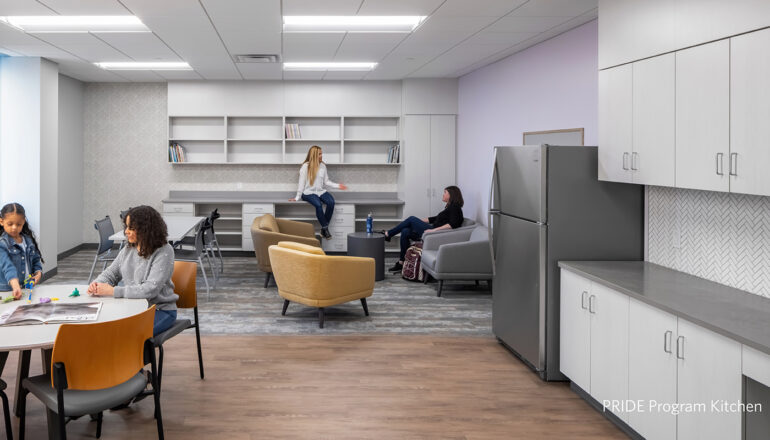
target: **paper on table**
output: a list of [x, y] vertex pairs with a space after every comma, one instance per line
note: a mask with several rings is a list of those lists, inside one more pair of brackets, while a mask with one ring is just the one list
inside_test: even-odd
[[102, 304], [101, 302], [94, 302], [92, 303], [54, 303], [32, 304], [20, 305], [14, 308], [9, 309], [0, 316], [0, 325], [13, 325], [61, 322], [80, 322], [97, 321]]

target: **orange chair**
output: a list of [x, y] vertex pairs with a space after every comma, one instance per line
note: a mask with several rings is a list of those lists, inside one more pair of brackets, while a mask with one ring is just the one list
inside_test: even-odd
[[170, 328], [154, 337], [154, 346], [159, 349], [158, 366], [158, 385], [161, 386], [164, 354], [162, 345], [165, 341], [187, 329], [191, 328], [195, 328], [200, 373], [201, 380], [204, 378], [204, 369], [202, 360], [202, 356], [197, 303], [197, 296], [196, 281], [197, 267], [196, 263], [192, 262], [175, 261], [172, 279], [174, 286], [174, 292], [180, 295], [176, 303], [177, 308], [184, 309], [192, 308], [194, 315], [194, 323], [187, 319], [177, 319]]
[[[155, 354], [152, 343], [155, 305], [140, 314], [118, 320], [92, 324], [62, 324], [55, 339], [51, 363], [51, 373], [23, 379], [20, 406], [19, 438], [24, 440], [26, 404], [26, 395], [31, 392], [51, 411], [58, 415], [59, 437], [66, 440], [66, 419], [79, 417], [88, 414], [97, 414], [97, 438], [101, 436], [102, 411], [122, 404], [136, 396], [144, 390], [149, 380], [154, 394], [156, 419], [159, 439], [164, 439], [158, 388]], [[146, 359], [150, 360], [151, 374], [148, 379], [143, 369]]]

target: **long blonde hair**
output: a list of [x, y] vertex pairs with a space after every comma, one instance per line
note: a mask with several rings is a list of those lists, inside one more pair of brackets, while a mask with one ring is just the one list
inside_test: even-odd
[[303, 164], [307, 163], [308, 165], [307, 184], [312, 185], [315, 180], [321, 161], [319, 160], [322, 149], [316, 145], [311, 146], [303, 163]]

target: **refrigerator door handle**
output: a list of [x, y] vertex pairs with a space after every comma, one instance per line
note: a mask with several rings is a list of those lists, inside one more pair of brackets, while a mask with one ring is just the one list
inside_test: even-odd
[[497, 148], [494, 148], [493, 164], [488, 203], [488, 230], [490, 241], [490, 249], [492, 256], [493, 277], [495, 270], [495, 258], [496, 254], [495, 243], [495, 236], [493, 216], [499, 215], [502, 210], [493, 207], [493, 203], [495, 190], [499, 187], [497, 167], [497, 160], [498, 152]]

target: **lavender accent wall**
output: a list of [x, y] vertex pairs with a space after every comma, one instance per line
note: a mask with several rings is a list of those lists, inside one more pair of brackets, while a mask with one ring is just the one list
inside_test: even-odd
[[522, 145], [522, 132], [581, 127], [585, 128], [585, 145], [597, 145], [598, 81], [598, 26], [595, 20], [572, 30], [461, 77], [459, 81], [459, 109], [457, 135], [457, 178], [466, 203], [465, 215], [485, 223], [492, 163], [492, 148], [497, 145]]

